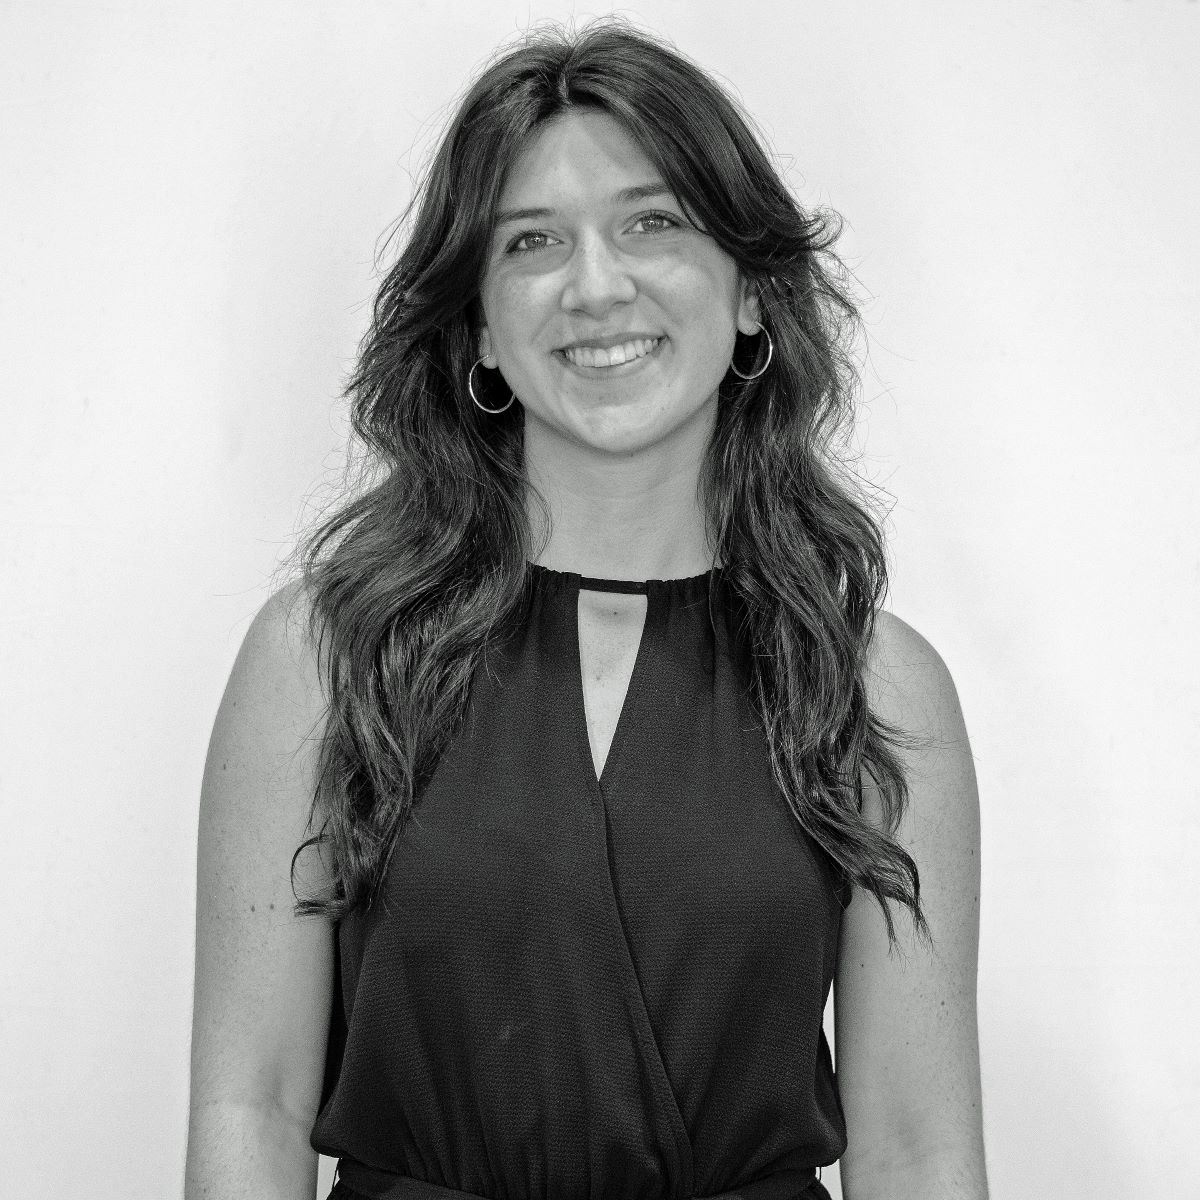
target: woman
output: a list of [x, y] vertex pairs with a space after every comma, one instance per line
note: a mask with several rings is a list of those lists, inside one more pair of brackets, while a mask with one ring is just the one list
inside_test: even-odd
[[[340, 1158], [336, 1196], [524, 1198], [745, 1196], [760, 1200], [826, 1196], [818, 1170], [839, 1158], [847, 1200], [985, 1195], [974, 995], [978, 920], [978, 809], [967, 739], [946, 667], [919, 634], [878, 609], [886, 581], [878, 528], [832, 468], [829, 440], [848, 413], [853, 377], [843, 350], [855, 314], [837, 280], [828, 222], [800, 210], [733, 104], [703, 72], [660, 43], [616, 22], [572, 35], [542, 30], [482, 73], [451, 122], [420, 195], [407, 247], [383, 284], [351, 388], [356, 429], [382, 469], [378, 482], [317, 531], [301, 583], [275, 597], [254, 620], [214, 728], [201, 811], [189, 1196], [311, 1196], [318, 1150]], [[820, 1021], [835, 974], [836, 1080]]]

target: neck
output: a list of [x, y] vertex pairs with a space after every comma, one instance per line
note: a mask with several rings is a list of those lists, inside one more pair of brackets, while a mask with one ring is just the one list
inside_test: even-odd
[[593, 577], [631, 580], [682, 578], [704, 573], [713, 566], [713, 552], [708, 542], [697, 489], [705, 442], [700, 437], [651, 447], [629, 455], [605, 454], [547, 435], [527, 422], [525, 440], [525, 463], [528, 482], [547, 502], [550, 521], [547, 531], [540, 506], [532, 495], [526, 503], [538, 563], [547, 567]]

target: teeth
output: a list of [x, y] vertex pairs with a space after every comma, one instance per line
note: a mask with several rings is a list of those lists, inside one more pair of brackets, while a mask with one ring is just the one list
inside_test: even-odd
[[587, 367], [609, 367], [619, 365], [644, 356], [654, 349], [660, 338], [635, 340], [606, 350], [584, 347], [569, 348], [562, 352], [575, 365]]

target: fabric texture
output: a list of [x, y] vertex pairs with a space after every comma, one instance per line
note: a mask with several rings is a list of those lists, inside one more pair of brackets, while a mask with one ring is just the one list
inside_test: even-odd
[[[821, 1019], [835, 968], [840, 919], [850, 892], [831, 861], [800, 828], [772, 777], [765, 734], [747, 696], [747, 662], [735, 601], [718, 567], [699, 577], [621, 585], [529, 564], [527, 603], [476, 674], [463, 723], [419, 796], [392, 856], [381, 902], [342, 921], [337, 932], [337, 979], [323, 1098], [311, 1138], [314, 1149], [341, 1160], [333, 1197], [411, 1200], [685, 1200], [692, 1197], [786, 1200], [827, 1196], [816, 1175], [845, 1151], [846, 1130]], [[580, 671], [578, 603], [580, 589], [645, 592], [648, 608], [634, 668], [600, 781], [592, 764]]]

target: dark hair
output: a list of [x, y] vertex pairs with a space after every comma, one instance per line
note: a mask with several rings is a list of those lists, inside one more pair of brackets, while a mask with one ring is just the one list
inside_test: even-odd
[[[607, 20], [573, 32], [541, 26], [483, 70], [455, 112], [408, 213], [416, 215], [400, 258], [383, 279], [348, 392], [354, 431], [381, 472], [374, 486], [323, 522], [303, 548], [312, 627], [329, 701], [310, 827], [322, 826], [304, 845], [328, 846], [331, 884], [324, 893], [298, 901], [296, 911], [338, 918], [376, 897], [401, 826], [463, 715], [472, 676], [487, 646], [523, 599], [532, 547], [525, 498], [522, 407], [489, 418], [474, 406], [465, 388], [479, 325], [479, 289], [505, 170], [544, 122], [579, 107], [608, 112], [638, 142], [694, 221], [733, 258], [757, 294], [775, 349], [770, 371], [748, 385], [729, 375], [720, 388], [715, 429], [700, 476], [710, 543], [744, 615], [740, 635], [751, 650], [751, 694], [767, 735], [774, 775], [797, 821], [837, 864], [844, 878], [873, 893], [895, 938], [888, 898], [906, 906], [923, 935], [917, 866], [894, 837], [908, 794], [897, 749], [902, 737], [869, 711], [863, 675], [877, 608], [886, 590], [885, 558], [879, 526], [837, 468], [832, 439], [850, 417], [857, 377], [848, 355], [857, 317], [832, 248], [839, 227], [832, 213], [802, 211], [734, 103], [708, 75], [672, 48], [621, 21]], [[865, 771], [881, 797], [884, 819], [878, 828], [861, 813]]]

